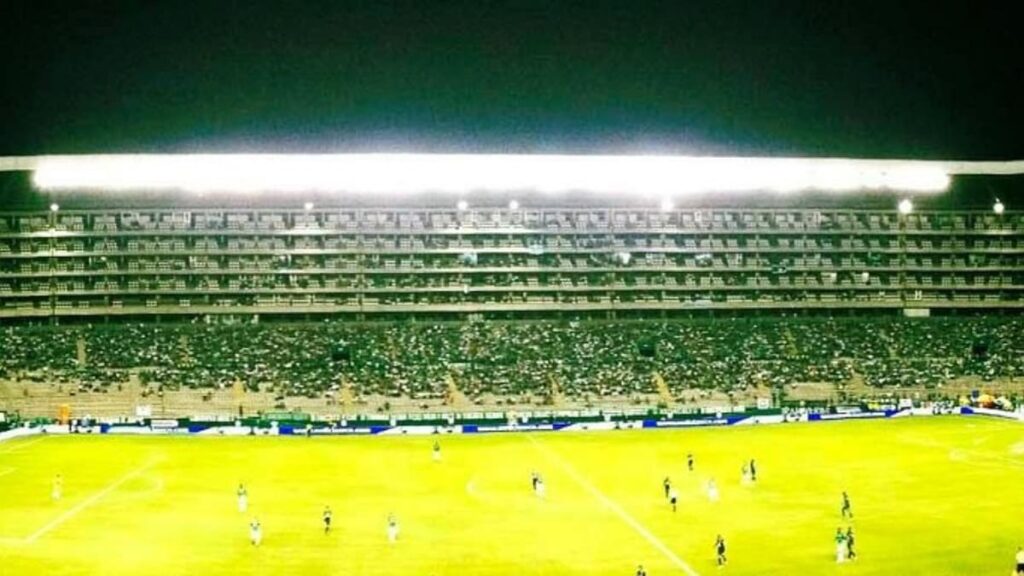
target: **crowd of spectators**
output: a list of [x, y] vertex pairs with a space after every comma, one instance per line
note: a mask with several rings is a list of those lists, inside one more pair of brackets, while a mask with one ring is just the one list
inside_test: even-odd
[[857, 317], [838, 319], [782, 317], [680, 321], [486, 322], [357, 323], [337, 321], [294, 323], [195, 324], [117, 323], [86, 326], [21, 326], [0, 328], [0, 378], [74, 385], [81, 390], [98, 390], [127, 381], [132, 373], [149, 389], [221, 389], [238, 386], [290, 396], [330, 397], [349, 384], [357, 395], [442, 399], [453, 384], [472, 400], [485, 395], [512, 397], [558, 393], [572, 397], [625, 397], [658, 393], [657, 373], [673, 396], [693, 389], [738, 392], [761, 386], [779, 389], [792, 383], [847, 384], [857, 377], [870, 386], [935, 386], [965, 375], [987, 379], [1024, 377], [1024, 317], [996, 315], [920, 319]]

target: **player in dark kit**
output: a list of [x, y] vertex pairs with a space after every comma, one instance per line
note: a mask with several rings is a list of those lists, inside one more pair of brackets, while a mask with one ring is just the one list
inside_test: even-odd
[[720, 568], [727, 563], [726, 552], [726, 544], [723, 537], [719, 534], [716, 539], [715, 545], [714, 546], [716, 551], [717, 559], [717, 564]]
[[642, 565], [638, 565], [635, 575], [636, 576], [647, 576], [647, 572], [646, 571]]
[[540, 478], [538, 473], [534, 471], [535, 472], [531, 472], [531, 482], [532, 490], [536, 493], [537, 488]]
[[331, 526], [332, 512], [329, 506], [326, 506], [323, 512], [322, 516], [324, 527], [324, 532], [325, 534], [329, 533]]
[[847, 518], [852, 519], [853, 517], [851, 504], [848, 495], [846, 491], [842, 491], [842, 500], [841, 515], [843, 518]]
[[757, 479], [756, 464], [754, 459], [751, 459], [749, 468], [750, 472], [751, 481], [755, 483]]
[[688, 470], [692, 472], [694, 469], [694, 458], [692, 454], [693, 453], [688, 453], [687, 456], [687, 462]]
[[666, 499], [669, 497], [669, 493], [671, 488], [671, 482], [669, 477], [665, 477], [663, 481], [664, 495]]
[[854, 547], [854, 533], [851, 526], [847, 528], [846, 535], [847, 558], [851, 560], [856, 559], [856, 553]]

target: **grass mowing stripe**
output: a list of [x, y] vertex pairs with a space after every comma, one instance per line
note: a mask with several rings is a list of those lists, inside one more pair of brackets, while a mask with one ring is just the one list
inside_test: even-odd
[[658, 538], [630, 515], [616, 502], [607, 496], [580, 474], [563, 458], [553, 450], [544, 445], [531, 434], [527, 436], [530, 441], [537, 451], [541, 453], [558, 466], [578, 484], [588, 492], [604, 506], [615, 514], [669, 560], [686, 574], [690, 576], [699, 576], [699, 573], [683, 560]]
[[139, 467], [131, 471], [117, 480], [78, 504], [37, 530], [29, 536], [25, 538], [26, 543], [33, 543], [46, 534], [56, 528], [82, 511], [95, 503], [125, 483], [146, 471], [154, 465], [150, 462]]

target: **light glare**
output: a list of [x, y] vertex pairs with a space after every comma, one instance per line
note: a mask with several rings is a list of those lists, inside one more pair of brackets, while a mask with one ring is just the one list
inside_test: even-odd
[[512, 199], [509, 203], [509, 210], [510, 210], [514, 211], [519, 209], [519, 205], [518, 201]]
[[899, 202], [898, 208], [899, 212], [904, 215], [909, 214], [913, 211], [913, 203], [908, 199], [904, 199]]
[[434, 154], [225, 155], [130, 155], [41, 157], [35, 166], [34, 185], [43, 190], [177, 190], [195, 192], [340, 192], [397, 195], [436, 192], [463, 194], [481, 191], [506, 191], [625, 193], [653, 198], [712, 192], [770, 191], [774, 192], [884, 190], [907, 192], [937, 192], [946, 189], [951, 178], [944, 168], [916, 162], [825, 159], [657, 156], [484, 155]]
[[468, 202], [464, 200], [459, 200], [457, 204], [457, 209], [460, 211], [464, 211], [468, 209]]
[[993, 210], [996, 215], [1002, 215], [1005, 210], [1005, 206], [998, 198], [993, 206]]
[[49, 207], [50, 211], [53, 212], [57, 212], [59, 209], [59, 205], [56, 203], [51, 203], [51, 205]]

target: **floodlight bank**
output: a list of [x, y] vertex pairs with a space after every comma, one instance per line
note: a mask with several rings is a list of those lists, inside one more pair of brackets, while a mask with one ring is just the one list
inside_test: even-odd
[[0, 158], [0, 171], [31, 171], [36, 188], [52, 191], [97, 190], [112, 191], [169, 190], [191, 192], [335, 192], [404, 195], [432, 192], [466, 193], [481, 191], [507, 191], [621, 193], [661, 197], [713, 192], [772, 191], [782, 193], [806, 191], [849, 192], [871, 190], [891, 190], [912, 193], [934, 193], [946, 190], [954, 174], [1024, 174], [1024, 161], [1000, 162], [960, 162], [842, 159], [708, 157], [686, 156], [395, 154], [333, 154], [311, 155], [262, 154], [98, 155], [16, 157]]

